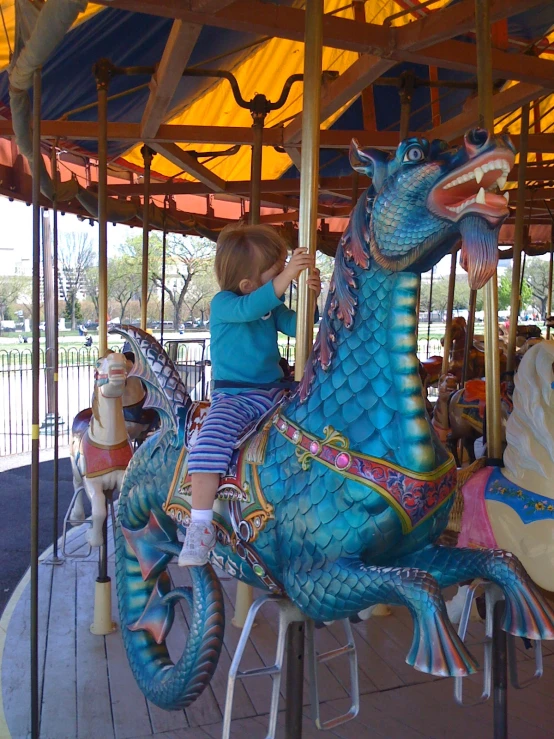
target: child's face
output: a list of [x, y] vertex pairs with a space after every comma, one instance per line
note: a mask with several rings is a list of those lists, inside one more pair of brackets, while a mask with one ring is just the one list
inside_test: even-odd
[[275, 278], [279, 274], [282, 272], [286, 264], [287, 254], [286, 250], [283, 250], [282, 254], [276, 263], [271, 267], [260, 275], [260, 286], [266, 284]]

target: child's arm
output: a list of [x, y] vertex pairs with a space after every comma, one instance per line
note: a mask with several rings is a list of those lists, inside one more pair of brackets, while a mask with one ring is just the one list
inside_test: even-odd
[[[296, 337], [297, 313], [282, 304], [274, 311], [278, 330], [287, 336]], [[320, 272], [318, 268], [314, 268], [307, 281], [309, 289], [315, 292], [316, 298], [319, 297], [321, 290]], [[318, 322], [319, 318], [319, 311], [316, 303], [314, 314], [314, 324]]]
[[[274, 310], [278, 331], [288, 336], [292, 337], [296, 337], [297, 313], [294, 311], [281, 304], [278, 308]], [[319, 321], [319, 311], [316, 304], [314, 314], [314, 325]]]
[[251, 293], [243, 296], [239, 296], [231, 292], [225, 291], [217, 294], [214, 298], [211, 305], [211, 315], [223, 322], [234, 323], [244, 323], [254, 321], [267, 314], [282, 303], [276, 295], [272, 282], [269, 282]]

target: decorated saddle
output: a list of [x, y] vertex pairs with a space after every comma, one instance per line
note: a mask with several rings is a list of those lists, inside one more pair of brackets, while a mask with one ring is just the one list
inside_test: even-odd
[[[277, 405], [247, 427], [237, 442], [227, 473], [221, 479], [214, 507], [214, 522], [218, 543], [233, 550], [251, 569], [264, 586], [276, 593], [282, 592], [282, 588], [265, 568], [251, 545], [274, 516], [274, 508], [266, 500], [259, 481], [258, 466], [264, 462], [267, 441], [274, 417], [282, 400]], [[179, 457], [163, 509], [177, 523], [186, 525], [190, 522], [191, 499], [191, 477], [188, 472], [188, 451], [194, 444], [209, 410], [209, 401], [193, 403], [187, 416], [184, 447]], [[217, 560], [219, 556], [215, 552], [211, 558], [223, 568], [232, 567], [232, 563]]]

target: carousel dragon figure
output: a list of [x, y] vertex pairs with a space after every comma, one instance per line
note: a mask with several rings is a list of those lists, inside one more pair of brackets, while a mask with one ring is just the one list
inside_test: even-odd
[[[351, 145], [351, 165], [372, 177], [372, 185], [359, 199], [338, 248], [334, 274], [321, 328], [301, 385], [238, 446], [227, 476], [222, 479], [215, 510], [217, 545], [211, 561], [244, 582], [289, 598], [309, 617], [319, 622], [347, 618], [377, 603], [407, 606], [414, 620], [414, 636], [406, 661], [417, 669], [437, 675], [466, 675], [476, 670], [475, 662], [448, 619], [440, 588], [479, 577], [495, 582], [506, 596], [503, 626], [507, 632], [535, 639], [554, 639], [554, 615], [516, 558], [506, 551], [444, 548], [435, 543], [447, 524], [456, 485], [456, 468], [451, 455], [441, 445], [426, 414], [415, 352], [416, 304], [419, 273], [431, 269], [462, 236], [464, 262], [472, 287], [480, 288], [496, 270], [498, 230], [509, 210], [497, 187], [513, 165], [514, 153], [510, 141], [477, 129], [468, 133], [462, 146], [451, 151], [444, 142], [408, 138], [392, 155]], [[123, 639], [133, 674], [147, 699], [166, 709], [181, 709], [196, 699], [211, 679], [223, 643], [224, 617], [221, 587], [212, 565], [190, 569], [192, 588], [174, 587], [166, 568], [179, 549], [190, 513], [190, 479], [187, 474], [188, 422], [195, 412], [180, 377], [156, 340], [136, 328], [121, 327], [138, 360], [135, 370], [150, 389], [150, 402], [161, 415], [161, 429], [139, 448], [127, 469], [120, 498], [116, 553], [118, 595]], [[185, 599], [193, 610], [183, 655], [174, 664], [165, 644], [178, 600]]]

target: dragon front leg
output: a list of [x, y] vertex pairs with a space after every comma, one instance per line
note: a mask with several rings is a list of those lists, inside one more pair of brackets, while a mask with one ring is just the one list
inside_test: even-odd
[[439, 585], [434, 577], [421, 569], [413, 567], [380, 567], [364, 565], [361, 561], [342, 559], [334, 562], [325, 561], [321, 569], [313, 567], [308, 570], [288, 571], [285, 585], [287, 593], [300, 609], [315, 620], [345, 618], [355, 614], [372, 605], [382, 603], [407, 606], [414, 620], [414, 632], [412, 644], [406, 662], [421, 671], [442, 676], [463, 676], [476, 671], [476, 663], [459, 638], [448, 618], [445, 605]]
[[430, 546], [394, 561], [394, 565], [422, 568], [433, 576], [442, 588], [465, 581], [477, 578], [483, 578], [492, 581], [502, 589], [506, 603], [503, 622], [503, 629], [511, 634], [532, 639], [554, 639], [554, 612], [544, 599], [517, 558], [512, 554], [503, 550], [489, 550], [457, 549], [438, 546]]

